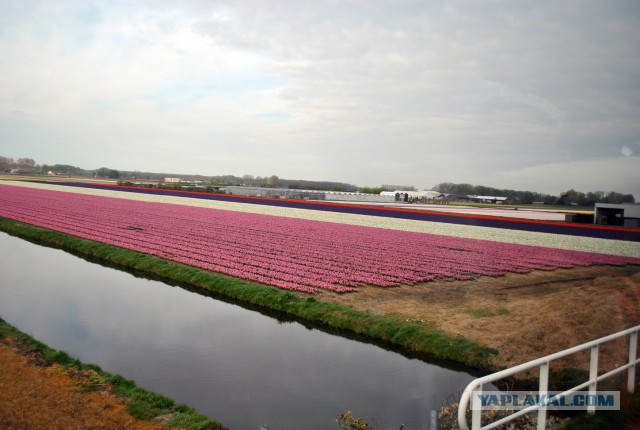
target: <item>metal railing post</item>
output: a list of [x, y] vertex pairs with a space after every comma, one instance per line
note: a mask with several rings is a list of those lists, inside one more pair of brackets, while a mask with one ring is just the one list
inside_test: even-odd
[[[640, 325], [595, 340], [518, 365], [478, 378], [468, 384], [460, 399], [458, 413], [458, 422], [462, 430], [469, 430], [466, 414], [475, 397], [479, 401], [476, 393], [482, 394], [484, 384], [492, 383], [525, 371], [538, 367], [540, 372], [539, 387], [539, 398], [544, 397], [545, 403], [530, 406], [486, 425], [482, 426], [482, 411], [480, 407], [471, 411], [473, 430], [492, 429], [515, 419], [521, 416], [538, 410], [538, 430], [545, 429], [549, 398], [548, 390], [550, 362], [580, 352], [590, 350], [589, 380], [564, 391], [561, 396], [573, 393], [579, 390], [589, 389], [585, 405], [589, 414], [594, 414], [598, 403], [597, 392], [598, 381], [610, 378], [619, 373], [628, 372], [628, 379], [627, 388], [630, 393], [634, 393], [636, 378], [636, 367], [640, 361], [638, 357], [638, 336], [640, 329]], [[599, 345], [619, 339], [629, 335], [629, 362], [605, 373], [598, 375], [599, 363]]]
[[[589, 388], [589, 397], [591, 398], [596, 395], [597, 385], [598, 369], [598, 365], [599, 345], [595, 345], [591, 347], [590, 368], [590, 372], [589, 377], [590, 381]], [[588, 405], [587, 410], [589, 414], [595, 414], [595, 404], [593, 405]]]
[[479, 405], [474, 406], [475, 402], [479, 401], [479, 394], [482, 394], [483, 388], [483, 384], [481, 384], [472, 393], [471, 403], [472, 407], [472, 430], [480, 430], [482, 425], [481, 421], [482, 419], [482, 410]]
[[[540, 373], [539, 380], [539, 391], [540, 399], [546, 399], [548, 395], [549, 364], [549, 362], [544, 362], [546, 363], [541, 364], [539, 368]], [[541, 406], [538, 410], [538, 415], [537, 430], [545, 430], [546, 424], [547, 406]]]
[[629, 365], [628, 374], [627, 389], [629, 393], [634, 393], [635, 389], [635, 384], [636, 366], [631, 363], [635, 363], [637, 355], [637, 343], [638, 331], [637, 331], [630, 334], [629, 355]]

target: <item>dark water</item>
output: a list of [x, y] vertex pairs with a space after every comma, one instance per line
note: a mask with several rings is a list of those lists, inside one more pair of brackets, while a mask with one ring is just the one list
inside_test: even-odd
[[349, 410], [383, 429], [400, 427], [403, 422], [406, 429], [426, 429], [430, 409], [438, 409], [449, 396], [458, 395], [473, 376], [405, 357], [377, 346], [306, 328], [298, 323], [284, 323], [260, 313], [159, 282], [135, 277], [131, 274], [94, 264], [59, 250], [43, 247], [0, 233], [0, 317], [54, 348], [63, 350], [85, 362], [96, 363], [107, 371], [125, 376], [143, 387], [168, 396], [222, 422], [232, 429], [259, 429], [262, 424], [273, 430], [304, 429], [338, 429], [336, 419], [339, 413]]

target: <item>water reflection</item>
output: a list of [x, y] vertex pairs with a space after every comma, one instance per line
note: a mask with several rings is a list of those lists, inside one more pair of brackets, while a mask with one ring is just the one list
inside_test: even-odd
[[337, 415], [349, 409], [357, 416], [371, 417], [380, 428], [397, 428], [404, 422], [406, 430], [427, 428], [429, 410], [438, 407], [450, 395], [461, 391], [471, 379], [470, 375], [404, 357], [376, 346], [309, 329], [297, 323], [283, 323], [259, 313], [158, 282], [135, 277], [128, 273], [92, 264], [62, 251], [43, 247], [0, 233], [0, 271], [3, 279], [0, 288], [0, 314], [5, 320], [53, 347], [136, 381], [141, 386], [169, 396], [223, 422], [232, 429], [258, 429], [263, 423], [273, 430], [298, 429], [334, 429]]

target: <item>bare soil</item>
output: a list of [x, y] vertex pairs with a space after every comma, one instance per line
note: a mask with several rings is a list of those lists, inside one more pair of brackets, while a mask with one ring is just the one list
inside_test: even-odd
[[[343, 294], [322, 293], [317, 299], [340, 304], [376, 314], [393, 314], [399, 318], [416, 321], [453, 335], [459, 335], [500, 351], [493, 362], [498, 366], [512, 366], [586, 342], [640, 324], [640, 266], [615, 267], [609, 266], [593, 266], [581, 268], [535, 271], [528, 274], [511, 274], [501, 277], [482, 277], [472, 281], [441, 281], [391, 288], [363, 287], [357, 293]], [[621, 364], [628, 355], [628, 341], [620, 341], [600, 352], [600, 369], [609, 369]], [[588, 355], [582, 353], [560, 362], [555, 362], [555, 366], [588, 367]]]
[[90, 370], [80, 371], [70, 370], [59, 365], [49, 363], [41, 358], [38, 351], [33, 351], [21, 342], [10, 338], [0, 338], [0, 428], [6, 430], [40, 430], [100, 429], [109, 430], [115, 429], [132, 430], [167, 430], [165, 425], [140, 421], [129, 415], [124, 400], [114, 395], [112, 386], [100, 384], [98, 373]]

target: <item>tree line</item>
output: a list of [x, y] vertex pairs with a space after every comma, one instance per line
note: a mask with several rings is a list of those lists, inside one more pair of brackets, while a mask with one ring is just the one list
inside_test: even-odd
[[59, 164], [49, 165], [45, 164], [39, 165], [32, 159], [21, 158], [17, 160], [8, 157], [0, 156], [0, 173], [8, 173], [15, 169], [20, 169], [21, 173], [46, 174], [51, 173], [64, 176], [80, 176], [117, 179], [124, 181], [146, 180], [151, 181], [162, 181], [168, 177], [178, 177], [186, 181], [193, 181], [197, 180], [205, 182], [213, 186], [225, 186], [230, 185], [278, 188], [343, 191], [353, 192], [358, 190], [357, 186], [346, 183], [330, 181], [318, 181], [280, 178], [276, 175], [264, 176], [255, 176], [247, 174], [242, 176], [229, 175], [209, 176], [185, 174], [131, 171], [125, 171], [104, 167], [97, 169], [89, 170], [70, 165]]
[[601, 191], [589, 192], [585, 193], [571, 189], [562, 193], [558, 196], [529, 191], [520, 191], [508, 189], [500, 189], [478, 185], [464, 184], [458, 184], [447, 182], [434, 185], [434, 190], [442, 193], [458, 195], [464, 196], [469, 195], [478, 195], [507, 197], [511, 200], [518, 200], [520, 203], [527, 204], [538, 202], [545, 204], [566, 205], [592, 206], [596, 203], [636, 203], [633, 194], [625, 194], [613, 191], [607, 192]]
[[[130, 181], [140, 180], [161, 181], [167, 177], [180, 177], [188, 181], [200, 180], [214, 186], [236, 185], [261, 187], [356, 192], [379, 194], [383, 191], [406, 190], [415, 190], [414, 186], [394, 185], [383, 185], [379, 187], [359, 187], [347, 183], [328, 181], [296, 180], [280, 178], [276, 175], [266, 176], [243, 175], [242, 177], [231, 175], [214, 176], [188, 175], [133, 171], [121, 171], [107, 167], [91, 170], [87, 170], [74, 166], [61, 164], [47, 165], [38, 165], [32, 158], [12, 158], [0, 156], [0, 173], [8, 173], [12, 171], [45, 175], [51, 172], [57, 175], [74, 176], [84, 176], [125, 180]], [[592, 206], [596, 203], [635, 203], [634, 195], [612, 191], [608, 192], [598, 191], [584, 193], [571, 189], [556, 196], [530, 191], [521, 191], [461, 183], [442, 182], [434, 186], [433, 190], [443, 193], [462, 196], [471, 195], [502, 196], [523, 204], [538, 203], [564, 205]]]
[[8, 157], [0, 156], [0, 172], [8, 172], [13, 169], [23, 168], [24, 169], [32, 169], [36, 167], [36, 163], [33, 159], [29, 158], [20, 158], [16, 160], [12, 158]]
[[41, 174], [45, 175], [51, 172], [57, 175], [74, 176], [91, 176], [105, 178], [119, 178], [121, 173], [117, 170], [104, 167], [93, 170], [87, 170], [75, 166], [60, 164], [49, 165], [45, 164], [40, 165], [30, 158], [19, 158], [16, 160], [10, 157], [0, 156], [0, 173], [8, 173], [14, 171], [25, 173]]

